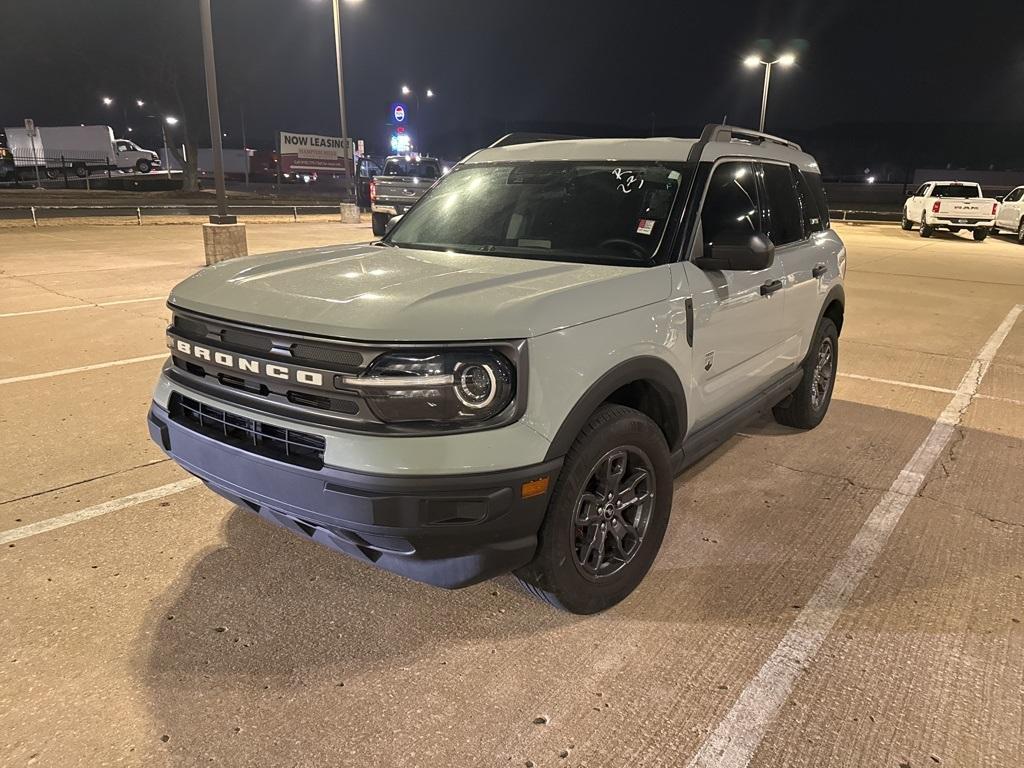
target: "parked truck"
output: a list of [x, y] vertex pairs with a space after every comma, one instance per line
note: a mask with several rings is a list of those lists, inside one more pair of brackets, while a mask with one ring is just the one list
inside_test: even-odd
[[919, 225], [921, 237], [929, 237], [938, 229], [946, 229], [954, 234], [964, 230], [970, 231], [976, 241], [983, 241], [994, 226], [999, 204], [996, 199], [985, 197], [979, 184], [973, 182], [951, 181], [938, 181], [922, 184], [905, 202], [901, 228], [909, 232], [915, 225]]
[[72, 126], [38, 127], [31, 131], [23, 127], [9, 127], [5, 129], [8, 148], [11, 152], [16, 173], [23, 179], [33, 178], [38, 170], [39, 175], [54, 179], [69, 171], [82, 178], [96, 171], [120, 170], [146, 173], [161, 166], [158, 153], [140, 147], [127, 139], [116, 139], [110, 126], [93, 125], [89, 126]]
[[394, 216], [403, 215], [442, 175], [442, 167], [439, 159], [418, 155], [399, 155], [388, 157], [385, 161], [381, 172], [370, 182], [369, 193], [372, 215], [372, 230], [375, 236], [384, 236], [388, 221]]

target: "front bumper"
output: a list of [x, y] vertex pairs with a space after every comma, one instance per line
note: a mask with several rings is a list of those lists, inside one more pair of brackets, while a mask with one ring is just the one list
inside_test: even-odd
[[[155, 402], [148, 417], [150, 436], [172, 458], [221, 496], [277, 525], [357, 559], [419, 581], [447, 588], [464, 587], [525, 565], [534, 557], [539, 530], [562, 460], [517, 469], [465, 475], [425, 476], [374, 475], [326, 466], [318, 470], [292, 465], [233, 447], [178, 423]], [[547, 476], [546, 491], [523, 499], [523, 484]], [[380, 438], [388, 441], [420, 438]]]

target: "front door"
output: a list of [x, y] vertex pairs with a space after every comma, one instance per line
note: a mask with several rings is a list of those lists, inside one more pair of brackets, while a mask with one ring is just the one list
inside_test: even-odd
[[777, 258], [769, 268], [758, 270], [704, 270], [699, 267], [699, 257], [708, 252], [716, 239], [763, 233], [764, 210], [759, 197], [754, 162], [728, 160], [719, 163], [712, 172], [702, 203], [699, 231], [689, 259], [680, 263], [691, 291], [694, 307], [693, 342], [694, 396], [703, 402], [695, 411], [704, 416], [692, 425], [698, 428], [710, 420], [727, 412], [771, 383], [784, 367], [779, 351], [784, 341], [784, 293], [782, 289], [783, 270]]

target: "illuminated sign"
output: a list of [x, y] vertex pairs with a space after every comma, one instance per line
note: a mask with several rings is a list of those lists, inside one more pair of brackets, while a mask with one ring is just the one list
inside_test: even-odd
[[411, 149], [411, 139], [408, 133], [396, 133], [390, 137], [390, 147], [392, 152], [397, 154], [409, 152]]
[[404, 105], [400, 104], [396, 104], [393, 111], [393, 115], [396, 122], [404, 122], [405, 118], [405, 109]]

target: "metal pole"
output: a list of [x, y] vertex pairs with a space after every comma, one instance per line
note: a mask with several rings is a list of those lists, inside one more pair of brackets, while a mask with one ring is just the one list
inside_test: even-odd
[[765, 128], [766, 111], [769, 88], [772, 66], [773, 62], [768, 62], [766, 65], [763, 90], [761, 113], [759, 130], [763, 132]]
[[250, 157], [247, 143], [244, 104], [240, 104], [240, 113], [241, 123], [242, 141], [245, 160], [245, 184], [247, 189], [249, 184], [250, 162]]
[[164, 158], [163, 163], [165, 172], [169, 179], [170, 175], [170, 158], [165, 125], [161, 124], [164, 153]]
[[216, 224], [232, 224], [237, 222], [236, 216], [228, 216], [224, 176], [222, 146], [222, 136], [219, 112], [214, 54], [210, 0], [199, 0], [202, 29], [210, 133], [214, 159], [214, 169], [217, 205], [217, 214], [210, 216], [210, 222]]
[[340, 119], [343, 147], [343, 185], [346, 195], [352, 191], [350, 187], [350, 177], [348, 167], [348, 131], [344, 85], [343, 62], [340, 11], [340, 0], [333, 0], [333, 12], [336, 55], [337, 75], [339, 94]]

